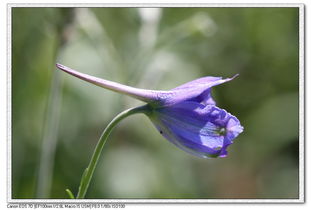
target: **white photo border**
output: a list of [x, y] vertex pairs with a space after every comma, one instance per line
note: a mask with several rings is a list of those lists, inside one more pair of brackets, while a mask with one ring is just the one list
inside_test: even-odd
[[[67, 204], [92, 204], [96, 203], [107, 204], [191, 204], [224, 203], [304, 203], [305, 201], [305, 78], [304, 80], [305, 72], [305, 5], [301, 3], [278, 3], [274, 4], [264, 3], [247, 3], [245, 4], [233, 3], [152, 3], [74, 3], [9, 3], [7, 5], [7, 142], [7, 199], [8, 207], [12, 204], [36, 204], [40, 203], [53, 204], [58, 204], [62, 203]], [[12, 68], [12, 9], [17, 7], [86, 7], [90, 8], [95, 7], [130, 7], [134, 8], [143, 7], [160, 7], [164, 8], [171, 7], [230, 7], [288, 7], [299, 8], [299, 198], [297, 199], [12, 199], [12, 172], [12, 156], [11, 152], [12, 146], [11, 142], [12, 140], [11, 130], [12, 124], [12, 112], [11, 108], [12, 104], [11, 88], [12, 80], [11, 76]]]

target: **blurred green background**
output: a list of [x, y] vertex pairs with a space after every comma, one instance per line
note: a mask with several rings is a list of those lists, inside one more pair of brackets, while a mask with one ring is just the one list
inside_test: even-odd
[[94, 86], [55, 69], [55, 63], [59, 62], [81, 72], [137, 87], [149, 89], [169, 89], [202, 76], [217, 76], [230, 77], [238, 73], [239, 77], [229, 83], [213, 88], [212, 93], [218, 105], [238, 117], [245, 129], [230, 147], [228, 158], [201, 159], [185, 153], [161, 137], [146, 116], [138, 115], [123, 120], [112, 133], [104, 149], [86, 198], [294, 198], [298, 198], [299, 137], [298, 132], [298, 86], [299, 80], [298, 57], [298, 8], [88, 8], [12, 8], [12, 198], [68, 198], [64, 189], [69, 188], [76, 194], [82, 173], [88, 163], [101, 132], [114, 116], [127, 108], [142, 104], [134, 99]]

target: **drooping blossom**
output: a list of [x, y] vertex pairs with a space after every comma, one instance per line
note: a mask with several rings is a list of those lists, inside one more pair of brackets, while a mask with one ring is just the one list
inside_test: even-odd
[[216, 106], [216, 104], [211, 95], [211, 88], [234, 79], [237, 75], [231, 78], [223, 79], [220, 77], [205, 77], [197, 79], [167, 91], [141, 89], [128, 86], [99, 78], [78, 72], [63, 65], [57, 63], [57, 67], [67, 73], [98, 86], [136, 98], [147, 103], [148, 108], [145, 113], [150, 119], [161, 134], [163, 136], [172, 143], [181, 149], [196, 156], [205, 158], [218, 157], [227, 157], [227, 148], [240, 133], [244, 131], [237, 118], [226, 111]]

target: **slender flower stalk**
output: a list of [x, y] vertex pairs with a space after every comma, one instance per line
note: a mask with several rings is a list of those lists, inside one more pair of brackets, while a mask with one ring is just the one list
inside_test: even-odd
[[103, 132], [97, 144], [94, 152], [88, 167], [86, 168], [84, 173], [83, 173], [79, 189], [77, 196], [78, 200], [84, 198], [89, 185], [91, 179], [95, 169], [102, 150], [112, 130], [116, 125], [119, 122], [123, 119], [131, 115], [145, 112], [149, 109], [147, 105], [129, 109], [122, 112], [115, 117], [108, 125]]
[[132, 114], [139, 113], [143, 113], [149, 117], [162, 136], [181, 149], [193, 155], [204, 158], [227, 157], [227, 148], [239, 134], [243, 132], [243, 128], [237, 118], [223, 109], [217, 107], [211, 95], [211, 87], [219, 85], [228, 82], [234, 79], [237, 75], [231, 78], [222, 79], [222, 77], [203, 77], [189, 82], [168, 91], [150, 90], [136, 88], [106, 80], [78, 72], [63, 65], [57, 63], [57, 67], [61, 70], [76, 77], [101, 87], [120, 93], [128, 95], [147, 103], [145, 106], [134, 108], [126, 111], [118, 115], [107, 127], [104, 131], [97, 145], [89, 166], [86, 170], [82, 177], [77, 198], [84, 198], [87, 189], [94, 170], [104, 144], [112, 129], [119, 121]]

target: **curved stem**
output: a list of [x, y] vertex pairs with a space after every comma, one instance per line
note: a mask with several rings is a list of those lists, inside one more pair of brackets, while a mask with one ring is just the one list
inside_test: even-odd
[[66, 189], [66, 191], [70, 199], [74, 199], [74, 195], [72, 193], [69, 189]]
[[92, 177], [99, 158], [102, 150], [107, 139], [112, 130], [116, 125], [119, 122], [123, 119], [131, 115], [139, 113], [144, 113], [148, 111], [149, 107], [148, 105], [138, 107], [129, 109], [122, 112], [115, 117], [108, 125], [103, 132], [97, 144], [95, 149], [88, 167], [85, 170], [82, 176], [77, 196], [78, 200], [84, 198], [88, 188], [90, 182]]

